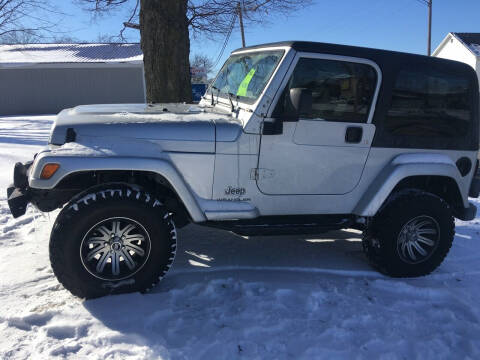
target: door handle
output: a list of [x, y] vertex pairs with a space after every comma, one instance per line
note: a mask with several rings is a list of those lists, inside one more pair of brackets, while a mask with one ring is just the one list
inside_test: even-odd
[[363, 135], [363, 128], [359, 126], [350, 126], [346, 128], [345, 138], [345, 142], [348, 143], [360, 143], [362, 139]]

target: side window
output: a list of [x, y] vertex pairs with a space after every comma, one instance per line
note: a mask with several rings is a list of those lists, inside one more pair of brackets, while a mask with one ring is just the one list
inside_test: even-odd
[[472, 117], [470, 83], [469, 79], [459, 74], [435, 70], [427, 68], [423, 71], [417, 68], [416, 70], [402, 70], [398, 73], [394, 87], [390, 106], [385, 123], [385, 129], [393, 135], [408, 136], [454, 138], [463, 137], [468, 133]]
[[360, 123], [367, 122], [369, 112], [377, 83], [377, 73], [373, 67], [366, 64], [332, 60], [305, 58], [301, 58], [298, 62], [274, 113], [275, 116], [282, 115], [288, 117], [293, 114], [288, 95], [291, 88], [306, 88], [311, 90], [313, 99], [311, 116], [301, 116], [305, 118], [333, 121]]

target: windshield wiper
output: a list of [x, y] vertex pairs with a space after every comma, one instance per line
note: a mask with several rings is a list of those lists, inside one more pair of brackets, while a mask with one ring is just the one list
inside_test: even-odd
[[[211, 105], [214, 106], [218, 101], [219, 94], [221, 93], [220, 89], [212, 85], [211, 87], [210, 85], [211, 93]], [[235, 107], [232, 99], [235, 98], [237, 101], [237, 107], [238, 105], [238, 100], [239, 96], [229, 92], [224, 93], [227, 95], [230, 102], [231, 107], [231, 111], [233, 112], [235, 111]], [[217, 91], [217, 101], [215, 102], [213, 89]]]
[[234, 112], [235, 110], [235, 109], [232, 98], [235, 97], [237, 101], [237, 107], [238, 105], [238, 95], [236, 95], [230, 92], [227, 93], [231, 106], [231, 111]]
[[214, 106], [215, 104], [213, 90], [216, 90], [217, 92], [217, 103], [218, 101], [218, 96], [220, 92], [220, 89], [219, 89], [213, 85], [212, 84], [210, 88], [211, 90], [211, 105]]

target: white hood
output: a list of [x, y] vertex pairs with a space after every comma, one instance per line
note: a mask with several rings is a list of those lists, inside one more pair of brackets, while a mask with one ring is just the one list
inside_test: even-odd
[[[87, 105], [64, 110], [58, 115], [52, 129], [50, 143], [57, 145], [61, 145], [68, 141], [79, 141], [83, 138], [88, 137], [131, 138], [149, 140], [160, 140], [186, 142], [206, 142], [215, 143], [215, 131], [216, 123], [227, 124], [231, 126], [240, 127], [241, 123], [233, 118], [230, 113], [220, 111], [187, 104], [158, 104], [154, 105], [140, 104], [109, 104], [107, 105]], [[198, 151], [205, 151], [204, 147], [199, 144]], [[67, 139], [67, 137], [74, 137], [74, 139]]]

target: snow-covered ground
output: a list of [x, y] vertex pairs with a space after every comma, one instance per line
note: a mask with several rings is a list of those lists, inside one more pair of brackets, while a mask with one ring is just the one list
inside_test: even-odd
[[43, 215], [30, 208], [27, 215], [15, 220], [9, 214], [4, 190], [10, 181], [14, 162], [28, 160], [46, 142], [52, 117], [0, 117], [0, 286], [0, 359], [86, 358], [91, 359], [427, 359], [480, 359], [480, 220], [469, 223], [458, 222], [454, 245], [444, 264], [431, 276], [419, 279], [397, 280], [384, 277], [369, 268], [361, 251], [358, 231], [341, 231], [318, 236], [298, 236], [245, 238], [225, 232], [193, 226], [181, 230], [179, 248], [173, 269], [155, 290], [147, 295], [131, 294], [86, 301], [75, 298], [60, 286], [51, 271], [48, 258], [48, 236], [55, 214]]

